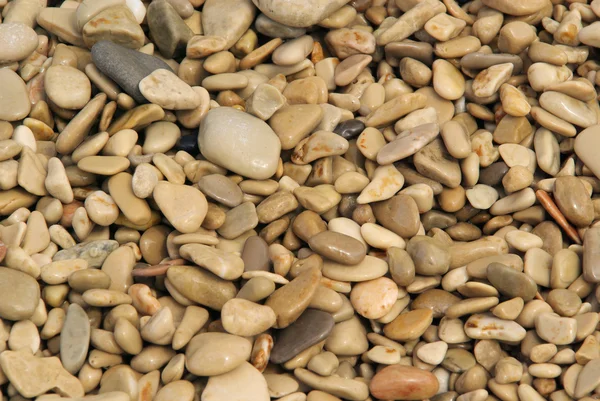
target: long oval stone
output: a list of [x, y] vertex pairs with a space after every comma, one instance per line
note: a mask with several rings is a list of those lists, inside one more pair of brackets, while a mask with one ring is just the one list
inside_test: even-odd
[[209, 332], [199, 334], [192, 338], [186, 348], [186, 368], [192, 373], [199, 376], [211, 376], [224, 374], [236, 368], [249, 358], [252, 348], [252, 343], [248, 340], [242, 337], [225, 333]]
[[378, 399], [384, 400], [419, 400], [428, 399], [434, 396], [437, 392], [439, 388], [439, 382], [435, 375], [425, 370], [420, 369], [416, 367], [399, 365], [391, 365], [378, 372], [371, 380], [370, 385], [371, 394]]
[[548, 91], [540, 95], [539, 101], [541, 106], [546, 110], [560, 118], [566, 121], [581, 127], [586, 128], [597, 124], [597, 116], [595, 112], [583, 102], [560, 92]]
[[173, 266], [167, 270], [167, 277], [171, 283], [182, 295], [191, 300], [200, 304], [216, 310], [221, 310], [222, 306], [230, 299], [234, 298], [237, 292], [235, 285], [231, 282], [223, 280], [215, 275], [201, 268], [190, 266]]
[[467, 321], [464, 326], [465, 333], [471, 338], [481, 340], [486, 339], [511, 342], [519, 342], [526, 336], [526, 330], [516, 322], [507, 320], [500, 319], [490, 314], [473, 314]]
[[353, 266], [337, 263], [333, 261], [325, 261], [322, 272], [325, 277], [333, 280], [357, 282], [365, 281], [374, 279], [384, 276], [388, 271], [388, 265], [385, 261], [375, 257], [368, 255], [363, 260], [363, 261]]
[[76, 374], [84, 364], [86, 359], [89, 346], [91, 329], [88, 315], [80, 305], [74, 303], [69, 306], [61, 333], [60, 340], [60, 359], [65, 369], [72, 374]]
[[289, 283], [283, 286], [270, 295], [265, 304], [273, 309], [277, 316], [277, 320], [274, 327], [282, 329], [287, 327], [299, 318], [300, 315], [305, 311], [318, 287], [321, 279], [321, 272], [316, 266], [302, 273]]
[[275, 363], [284, 363], [309, 347], [326, 339], [331, 332], [335, 324], [333, 317], [329, 313], [313, 309], [309, 309], [304, 312], [296, 321], [286, 328], [279, 332], [276, 338], [275, 344], [271, 352], [270, 362]]
[[311, 237], [308, 242], [309, 246], [316, 252], [322, 256], [339, 263], [349, 265], [355, 265], [361, 262], [364, 258], [366, 254], [366, 248], [361, 242], [354, 238], [344, 234], [331, 231], [325, 231]]
[[96, 240], [98, 241], [93, 241], [81, 243], [67, 249], [64, 249], [56, 253], [53, 257], [53, 261], [67, 260], [72, 259], [83, 259], [87, 261], [88, 267], [93, 268], [91, 267], [97, 268], [101, 267], [108, 255], [119, 247], [119, 242], [112, 240]]
[[382, 147], [377, 154], [377, 163], [381, 165], [390, 164], [408, 157], [416, 153], [436, 138], [439, 133], [439, 125], [435, 123], [424, 124], [403, 132], [399, 134], [397, 138]]
[[511, 298], [516, 297], [521, 297], [525, 301], [529, 301], [535, 297], [537, 290], [537, 285], [533, 279], [526, 274], [500, 263], [491, 263], [487, 268], [487, 278], [490, 283], [503, 294]]

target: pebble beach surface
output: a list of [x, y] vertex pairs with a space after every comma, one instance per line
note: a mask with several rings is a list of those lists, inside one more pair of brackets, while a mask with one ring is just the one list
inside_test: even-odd
[[544, 401], [592, 401], [600, 397], [600, 111], [596, 86], [600, 85], [600, 0], [0, 0], [0, 400], [157, 401]]

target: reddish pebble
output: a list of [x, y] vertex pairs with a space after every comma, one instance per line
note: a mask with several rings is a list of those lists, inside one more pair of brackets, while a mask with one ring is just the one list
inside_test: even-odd
[[429, 372], [415, 367], [398, 365], [391, 365], [378, 372], [373, 378], [370, 383], [370, 389], [371, 393], [375, 398], [383, 400], [422, 400], [430, 398], [436, 394], [439, 388], [439, 384], [436, 376]]
[[63, 205], [63, 214], [59, 224], [66, 228], [70, 228], [72, 226], [72, 222], [73, 216], [75, 212], [79, 207], [83, 207], [85, 205], [81, 201], [75, 200], [68, 204]]

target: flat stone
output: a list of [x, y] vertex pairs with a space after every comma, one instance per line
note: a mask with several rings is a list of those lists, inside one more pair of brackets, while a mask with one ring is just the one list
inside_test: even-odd
[[586, 227], [590, 225], [594, 218], [594, 206], [585, 186], [581, 180], [574, 176], [561, 176], [556, 179], [553, 192], [555, 201], [560, 211], [564, 214], [568, 221], [578, 227]]
[[293, 105], [285, 106], [279, 110], [270, 118], [269, 123], [270, 126], [279, 138], [281, 142], [281, 146], [283, 150], [293, 149], [298, 143], [312, 132], [318, 125], [323, 117], [323, 111], [318, 105], [306, 104], [297, 104]]
[[225, 304], [221, 312], [221, 321], [226, 331], [232, 334], [240, 336], [254, 336], [264, 332], [273, 326], [276, 320], [276, 316], [271, 308], [248, 300], [238, 298], [234, 298]]
[[57, 252], [53, 257], [53, 261], [76, 259], [83, 259], [87, 261], [89, 267], [94, 268], [100, 268], [110, 253], [119, 247], [118, 242], [113, 240], [97, 240], [95, 241], [85, 242]]
[[326, 350], [340, 356], [352, 356], [359, 355], [368, 350], [369, 346], [366, 334], [366, 330], [361, 321], [355, 314], [350, 319], [337, 323], [334, 327], [325, 344]]
[[72, 374], [76, 374], [81, 368], [86, 361], [89, 346], [91, 329], [88, 316], [84, 309], [79, 304], [71, 304], [67, 311], [65, 320], [61, 331], [60, 342], [60, 359], [65, 369]]
[[354, 238], [344, 234], [331, 231], [325, 231], [311, 237], [308, 242], [311, 249], [326, 258], [342, 264], [355, 265], [361, 262], [364, 258], [366, 254], [366, 247], [361, 242]]
[[347, 3], [349, 0], [312, 0], [308, 1], [296, 0], [253, 0], [254, 4], [266, 15], [270, 18], [282, 24], [294, 27], [308, 27], [316, 24], [327, 17]]
[[301, 316], [308, 306], [319, 285], [321, 278], [321, 271], [317, 268], [311, 268], [298, 275], [295, 279], [275, 291], [266, 301], [265, 305], [271, 307], [277, 316], [277, 320], [274, 327], [282, 329], [288, 327]]
[[30, 27], [22, 23], [16, 22], [5, 22], [0, 25], [0, 41], [3, 45], [0, 51], [0, 63], [5, 64], [11, 63], [16, 61], [20, 61], [28, 57], [38, 47], [38, 38], [36, 32]]
[[388, 278], [381, 277], [376, 279], [358, 283], [352, 289], [350, 296], [350, 301], [357, 313], [366, 318], [371, 319], [379, 319], [386, 315], [392, 308], [398, 297], [398, 288], [395, 282]]
[[495, 287], [504, 295], [511, 297], [521, 297], [523, 300], [528, 301], [534, 298], [537, 291], [537, 286], [531, 277], [512, 268], [500, 263], [491, 263], [487, 269], [487, 278], [490, 282]]
[[275, 340], [275, 345], [272, 350], [270, 360], [273, 363], [283, 363], [289, 360], [307, 348], [324, 340], [329, 336], [334, 326], [334, 320], [331, 314], [318, 310], [310, 309], [304, 312], [294, 323], [279, 332]]
[[255, 27], [257, 32], [270, 38], [289, 39], [300, 37], [306, 33], [306, 28], [297, 28], [282, 24], [274, 20], [269, 18], [264, 14], [260, 13], [255, 20]]
[[451, 188], [455, 188], [460, 184], [462, 175], [458, 161], [451, 156], [447, 151], [441, 139], [437, 139], [424, 147], [416, 153], [413, 159], [417, 171], [427, 177]]
[[200, 190], [208, 197], [228, 207], [235, 207], [241, 204], [243, 200], [243, 192], [234, 182], [225, 176], [220, 174], [212, 174], [201, 177], [197, 184]]
[[217, 230], [220, 235], [227, 239], [234, 239], [254, 228], [258, 225], [258, 218], [255, 205], [251, 202], [245, 202], [240, 205], [230, 210], [226, 214], [225, 221]]
[[585, 364], [585, 365], [579, 374], [575, 388], [574, 397], [581, 398], [594, 390], [600, 383], [600, 378], [597, 374], [598, 369], [600, 369], [600, 359], [597, 358], [592, 360]]
[[393, 365], [384, 368], [375, 375], [372, 379], [369, 386], [372, 395], [379, 399], [410, 400], [420, 400], [432, 398], [437, 392], [440, 386], [438, 380], [435, 375], [427, 371], [411, 366]]
[[23, 397], [33, 398], [46, 393], [51, 390], [70, 398], [84, 397], [84, 389], [80, 381], [65, 370], [62, 365], [59, 357], [47, 357], [45, 358], [37, 357], [24, 350], [20, 351], [13, 351], [5, 350], [0, 357], [0, 364], [4, 373], [10, 382]]
[[185, 297], [204, 306], [217, 310], [221, 310], [222, 306], [230, 299], [234, 298], [237, 291], [235, 285], [231, 282], [223, 280], [215, 275], [199, 267], [185, 266], [171, 266], [167, 272], [167, 277], [173, 286]]
[[384, 326], [384, 332], [387, 337], [393, 340], [400, 341], [404, 341], [413, 340], [419, 338], [432, 323], [433, 313], [431, 309], [417, 309], [400, 315], [391, 322]]
[[266, 123], [257, 118], [233, 108], [225, 107], [220, 107], [209, 111], [200, 126], [198, 138], [198, 142], [202, 155], [212, 162], [236, 173], [252, 179], [266, 179], [274, 175], [277, 168], [281, 146], [278, 137]]
[[434, 238], [419, 235], [410, 239], [407, 244], [406, 249], [413, 261], [415, 266], [415, 270], [417, 274], [429, 276], [446, 274], [450, 266], [450, 254], [446, 245]]
[[256, 13], [256, 9], [250, 0], [207, 0], [204, 4], [202, 11], [202, 25], [205, 35], [218, 36], [226, 39], [225, 50], [233, 46], [248, 29], [252, 23]]
[[17, 321], [31, 318], [37, 308], [40, 297], [40, 287], [33, 277], [29, 275], [16, 270], [2, 267], [0, 270], [0, 318]]
[[2, 84], [0, 87], [0, 120], [11, 121], [16, 121], [25, 118], [29, 113], [31, 109], [31, 104], [29, 99], [27, 87], [24, 82], [18, 74], [8, 68], [0, 69], [0, 80]]
[[409, 238], [413, 236], [418, 232], [420, 225], [420, 219], [417, 205], [413, 198], [408, 195], [403, 194], [399, 194], [386, 201], [376, 203], [372, 205], [374, 215], [382, 226], [390, 230], [404, 238]]
[[192, 186], [173, 184], [161, 180], [155, 187], [153, 191], [153, 197], [161, 211], [170, 223], [179, 231], [183, 233], [192, 233], [197, 231], [200, 227], [206, 215], [208, 209], [208, 205], [205, 196], [198, 190]]
[[91, 51], [92, 59], [97, 68], [104, 74], [117, 83], [124, 91], [135, 99], [137, 103], [142, 104], [148, 102], [139, 90], [139, 84], [141, 80], [157, 69], [173, 70], [166, 63], [157, 57], [151, 56], [135, 50], [130, 49], [108, 41], [101, 41], [93, 45]]
[[556, 345], [563, 345], [570, 344], [575, 341], [577, 330], [577, 322], [575, 319], [566, 317], [561, 317], [555, 313], [546, 312], [540, 313], [535, 317], [535, 327], [537, 335], [543, 340]]
[[188, 110], [193, 109], [199, 106], [202, 98], [186, 83], [169, 70], [161, 69], [157, 69], [140, 81], [139, 86], [139, 90], [146, 99], [152, 103], [160, 106], [165, 109], [174, 110]]
[[146, 18], [152, 39], [164, 57], [168, 59], [185, 54], [187, 44], [193, 35], [192, 31], [185, 23], [168, 1], [164, 0], [153, 1], [148, 7]]
[[553, 91], [548, 91], [540, 95], [539, 101], [542, 108], [562, 119], [568, 122], [581, 127], [587, 128], [597, 124], [597, 116], [594, 110], [585, 103], [579, 100], [562, 93]]
[[186, 368], [192, 373], [199, 376], [214, 376], [223, 374], [234, 370], [249, 358], [252, 348], [252, 343], [247, 339], [230, 334], [216, 333], [202, 333], [193, 337], [188, 344], [186, 350]]
[[107, 40], [122, 46], [132, 49], [137, 49], [143, 46], [145, 37], [142, 29], [137, 22], [133, 13], [125, 5], [121, 5], [105, 9], [90, 19], [83, 27], [82, 33], [85, 44], [90, 48], [96, 43], [103, 40]]
[[222, 375], [210, 377], [207, 384], [202, 393], [202, 401], [217, 401], [226, 400], [249, 401], [269, 401], [270, 397], [267, 383], [263, 375], [253, 366], [247, 362], [243, 362], [239, 367], [232, 371]]
[[54, 7], [44, 7], [39, 13], [36, 20], [39, 25], [47, 31], [59, 37], [63, 41], [71, 44], [75, 46], [85, 48], [85, 44], [77, 24], [77, 19], [76, 10], [72, 8]]
[[432, 142], [439, 134], [439, 125], [434, 122], [429, 124], [424, 124], [403, 132], [395, 139], [382, 147], [377, 154], [377, 162], [381, 165], [393, 163], [415, 154], [422, 149], [428, 144]]
[[465, 332], [470, 338], [480, 340], [487, 339], [510, 342], [512, 343], [521, 341], [525, 337], [526, 333], [525, 329], [515, 322], [507, 320], [500, 319], [490, 314], [472, 314], [464, 325]]
[[261, 236], [252, 236], [246, 240], [241, 256], [244, 263], [244, 271], [253, 271], [255, 270], [268, 271], [270, 266], [269, 253], [269, 246]]
[[239, 278], [244, 271], [244, 264], [242, 259], [237, 255], [205, 245], [204, 244], [184, 244], [179, 250], [181, 256], [192, 261], [196, 264], [210, 271], [216, 275], [226, 280], [235, 280]]

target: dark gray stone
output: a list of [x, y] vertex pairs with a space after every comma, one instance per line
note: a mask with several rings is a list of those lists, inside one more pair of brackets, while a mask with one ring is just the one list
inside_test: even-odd
[[365, 125], [362, 121], [354, 119], [350, 119], [352, 120], [347, 120], [340, 123], [335, 127], [334, 132], [339, 135], [348, 140], [356, 137], [365, 129]]
[[504, 162], [496, 162], [485, 168], [481, 169], [478, 182], [485, 185], [494, 186], [499, 185], [502, 181], [504, 175], [508, 172], [509, 168]]
[[169, 59], [185, 55], [187, 43], [194, 34], [179, 15], [175, 9], [165, 0], [155, 0], [148, 6], [147, 13], [147, 21], [151, 36], [153, 41], [157, 46], [164, 57]]
[[334, 320], [331, 314], [321, 311], [313, 309], [307, 309], [296, 321], [286, 328], [280, 331], [276, 337], [275, 344], [272, 350], [270, 358], [270, 362], [277, 364], [286, 362], [304, 350], [326, 339], [331, 332], [334, 326]]
[[93, 62], [99, 70], [118, 84], [126, 93], [134, 98], [140, 104], [147, 103], [147, 101], [140, 92], [138, 86], [140, 81], [154, 71], [158, 69], [163, 69], [172, 70], [165, 62], [158, 58], [135, 50], [129, 49], [109, 41], [101, 41], [93, 45], [91, 52]]

